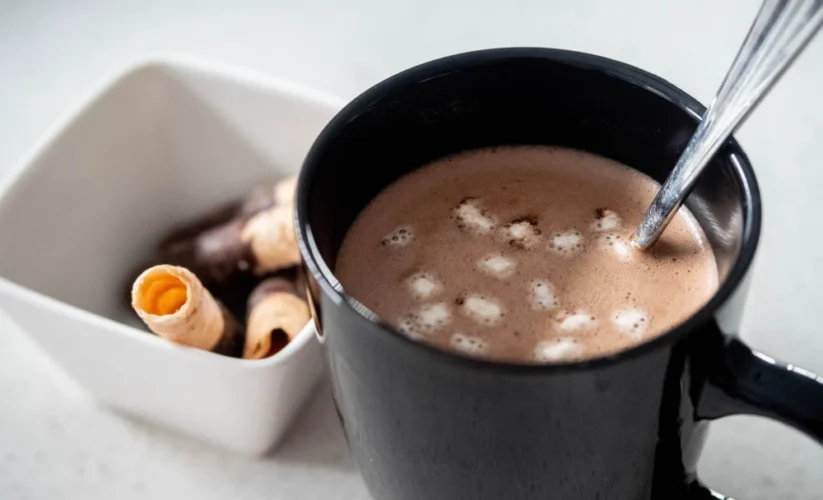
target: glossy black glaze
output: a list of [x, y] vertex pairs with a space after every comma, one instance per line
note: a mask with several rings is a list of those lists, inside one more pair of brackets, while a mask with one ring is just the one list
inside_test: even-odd
[[[729, 335], [736, 333], [746, 293], [747, 277], [760, 231], [760, 194], [748, 160], [734, 141], [728, 141], [686, 202], [708, 234], [718, 261], [722, 287], [708, 305], [677, 329], [651, 342], [615, 356], [581, 363], [550, 366], [495, 364], [450, 355], [399, 336], [355, 300], [345, 295], [330, 271], [343, 235], [364, 205], [388, 183], [425, 162], [463, 149], [504, 144], [553, 144], [583, 149], [627, 163], [659, 180], [665, 179], [704, 110], [695, 100], [663, 80], [625, 64], [585, 54], [545, 49], [503, 49], [458, 55], [418, 66], [375, 86], [347, 106], [322, 133], [306, 159], [298, 190], [298, 234], [310, 275], [312, 307], [332, 378], [336, 404], [354, 455], [372, 495], [380, 500], [616, 499], [620, 500], [708, 498], [709, 493], [694, 480], [694, 466], [702, 445], [707, 420], [733, 413], [756, 413], [779, 418], [821, 438], [823, 385], [817, 380], [765, 363]], [[799, 398], [818, 398], [810, 405]]]

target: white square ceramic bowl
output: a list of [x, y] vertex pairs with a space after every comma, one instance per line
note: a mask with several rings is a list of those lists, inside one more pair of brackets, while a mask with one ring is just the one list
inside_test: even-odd
[[255, 182], [296, 173], [317, 134], [343, 102], [296, 85], [180, 58], [169, 58], [134, 66], [112, 79], [51, 132], [0, 193], [0, 305], [69, 375], [107, 405], [156, 421], [245, 454], [263, 454], [278, 442], [322, 375], [322, 361], [312, 328], [308, 326], [280, 354], [264, 360], [244, 361], [174, 345], [129, 325], [139, 326], [125, 299], [126, 276], [151, 252], [161, 235], [172, 226], [243, 195]]

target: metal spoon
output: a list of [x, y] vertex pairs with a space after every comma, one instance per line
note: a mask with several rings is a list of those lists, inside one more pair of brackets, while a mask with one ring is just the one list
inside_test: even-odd
[[646, 249], [655, 243], [690, 191], [698, 177], [719, 148], [747, 115], [752, 111], [823, 24], [823, 0], [764, 0], [743, 44], [740, 49], [721, 86], [675, 166], [651, 204], [632, 237], [632, 243], [641, 249]]

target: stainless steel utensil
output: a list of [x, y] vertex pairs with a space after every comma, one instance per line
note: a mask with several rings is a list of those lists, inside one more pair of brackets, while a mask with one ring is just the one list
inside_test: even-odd
[[696, 180], [718, 149], [771, 88], [819, 29], [823, 21], [823, 0], [765, 0], [721, 86], [675, 166], [651, 204], [632, 237], [633, 243], [643, 250], [655, 243], [692, 188]]

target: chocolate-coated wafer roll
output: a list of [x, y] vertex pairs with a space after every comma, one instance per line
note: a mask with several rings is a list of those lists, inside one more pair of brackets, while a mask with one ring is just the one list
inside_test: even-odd
[[289, 205], [294, 203], [295, 190], [297, 181], [297, 177], [290, 177], [280, 181], [273, 185], [261, 185], [254, 188], [250, 194], [242, 204], [239, 210], [238, 215], [243, 218], [248, 218], [264, 210], [277, 205]]
[[303, 328], [310, 319], [310, 314], [307, 303], [299, 296], [295, 283], [281, 277], [274, 277], [265, 280], [253, 291], [249, 298], [248, 305], [249, 312], [247, 317], [246, 340], [243, 357], [247, 359], [260, 359], [273, 355], [287, 345]]
[[191, 239], [175, 242], [162, 248], [160, 252], [161, 261], [187, 268], [208, 283], [221, 283], [237, 273], [248, 271], [260, 276], [279, 270], [296, 266], [300, 260], [300, 255], [293, 224], [293, 209], [291, 205], [273, 206], [254, 216], [247, 221], [236, 220], [208, 230]]
[[294, 226], [294, 208], [292, 204], [276, 206], [259, 213], [253, 217], [244, 225], [241, 235], [241, 240], [248, 245], [250, 258], [247, 260], [254, 273], [261, 276], [271, 272], [295, 266], [300, 263], [300, 253]]
[[179, 238], [175, 236], [168, 238], [160, 247], [158, 251], [158, 259], [162, 262], [187, 268], [209, 284], [222, 282], [239, 271], [248, 269], [248, 246], [242, 242], [242, 232], [245, 222], [239, 219], [234, 219], [220, 225], [206, 229], [195, 235]]
[[236, 357], [242, 353], [244, 340], [242, 326], [209, 292], [192, 272], [184, 268], [170, 265], [158, 265], [145, 270], [135, 281], [132, 288], [132, 307], [152, 332], [174, 343]]
[[204, 232], [232, 221], [240, 220], [245, 221], [262, 211], [277, 205], [286, 205], [293, 204], [294, 200], [297, 177], [288, 177], [274, 184], [265, 184], [254, 187], [246, 198], [240, 202], [229, 203], [210, 212], [193, 222], [177, 228], [161, 243], [160, 247], [193, 238]]
[[189, 231], [175, 233], [163, 242], [158, 250], [160, 262], [186, 267], [209, 284], [221, 283], [238, 273], [250, 271], [259, 276], [275, 271], [297, 265], [300, 259], [293, 223], [293, 181], [288, 178], [269, 190], [273, 193], [271, 202], [279, 202], [248, 217], [243, 215], [193, 234]]

